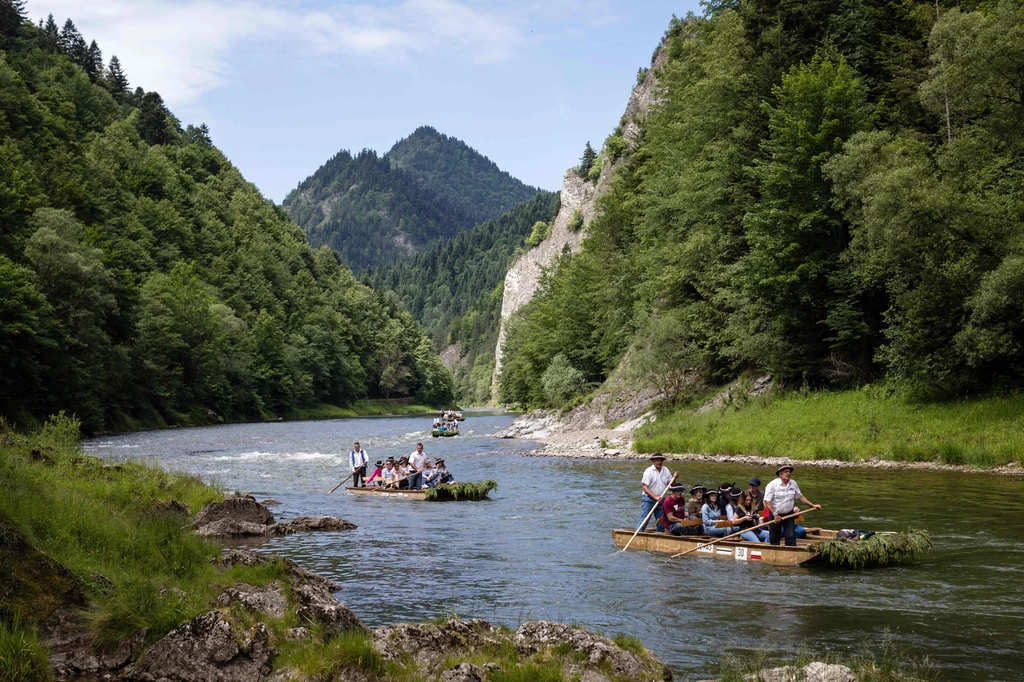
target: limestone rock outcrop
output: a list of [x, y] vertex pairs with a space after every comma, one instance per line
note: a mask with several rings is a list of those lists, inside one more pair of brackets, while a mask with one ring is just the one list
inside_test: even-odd
[[250, 631], [242, 631], [233, 626], [220, 611], [216, 610], [200, 615], [169, 633], [144, 652], [136, 663], [127, 669], [122, 679], [143, 682], [247, 682], [264, 679], [270, 670], [269, 662], [272, 652], [268, 642], [269, 634], [264, 623], [257, 623]]
[[594, 668], [609, 666], [616, 675], [636, 680], [657, 678], [671, 681], [672, 673], [649, 652], [644, 655], [625, 650], [609, 639], [575, 626], [547, 621], [528, 621], [519, 627], [513, 638], [514, 645], [522, 654], [531, 654], [548, 647], [567, 645], [586, 658], [587, 664]]
[[[531, 300], [539, 288], [543, 271], [564, 253], [578, 253], [589, 224], [598, 214], [597, 200], [609, 191], [616, 170], [626, 162], [638, 143], [643, 123], [656, 103], [659, 72], [669, 58], [664, 43], [656, 52], [650, 68], [633, 89], [620, 122], [623, 137], [628, 145], [627, 154], [604, 165], [597, 182], [591, 182], [579, 176], [575, 169], [568, 169], [563, 178], [560, 210], [552, 223], [549, 237], [539, 245], [525, 253], [512, 266], [505, 276], [498, 338], [495, 353], [495, 368], [492, 381], [492, 399], [497, 403], [498, 397], [497, 389], [501, 372], [507, 320], [521, 307]], [[584, 223], [581, 229], [573, 229], [573, 216], [579, 211]]]

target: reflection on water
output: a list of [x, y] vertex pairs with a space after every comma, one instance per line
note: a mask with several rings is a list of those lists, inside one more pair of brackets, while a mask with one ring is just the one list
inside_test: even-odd
[[[1024, 680], [1024, 551], [1024, 499], [1021, 481], [1006, 477], [920, 472], [797, 469], [795, 476], [809, 498], [826, 506], [813, 523], [831, 527], [894, 529], [915, 526], [931, 531], [937, 549], [917, 564], [856, 572], [822, 568], [776, 567], [701, 558], [668, 559], [665, 555], [615, 551], [610, 528], [635, 525], [639, 515], [639, 476], [646, 463], [566, 460], [525, 456], [535, 444], [486, 437], [511, 421], [507, 414], [470, 414], [458, 438], [429, 439], [430, 419], [421, 416], [239, 425], [146, 432], [97, 439], [86, 444], [92, 455], [152, 460], [167, 468], [192, 472], [226, 486], [283, 502], [272, 509], [280, 519], [309, 514], [332, 514], [359, 524], [358, 530], [339, 534], [302, 534], [272, 539], [258, 548], [288, 556], [344, 585], [338, 596], [370, 626], [403, 621], [422, 621], [448, 612], [514, 627], [523, 620], [541, 618], [579, 623], [610, 635], [621, 632], [637, 635], [681, 676], [711, 674], [722, 655], [759, 650], [790, 652], [831, 650], [843, 656], [879, 646], [888, 633], [918, 656], [928, 656], [948, 679]], [[445, 503], [359, 497], [342, 492], [326, 494], [347, 472], [347, 452], [357, 438], [373, 460], [410, 453], [421, 439], [429, 457], [443, 456], [458, 480], [496, 479], [500, 485], [487, 502]], [[670, 464], [685, 483], [743, 482], [755, 473], [768, 482], [774, 472], [731, 465]]]

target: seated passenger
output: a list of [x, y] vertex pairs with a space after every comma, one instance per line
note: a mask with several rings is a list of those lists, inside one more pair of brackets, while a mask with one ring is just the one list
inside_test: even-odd
[[385, 464], [379, 460], [375, 464], [375, 468], [371, 476], [365, 480], [365, 484], [379, 486], [384, 482], [382, 469]]
[[[738, 504], [742, 494], [738, 489], [730, 489], [728, 496], [729, 498], [726, 509], [726, 518], [736, 524], [737, 532], [745, 526], [749, 527], [755, 525], [749, 515], [739, 509]], [[752, 531], [745, 531], [739, 536], [744, 540], [748, 542], [757, 543], [762, 541], [756, 533]]]
[[666, 530], [674, 535], [681, 536], [685, 534], [684, 525], [686, 514], [685, 510], [686, 506], [683, 496], [685, 489], [684, 485], [673, 485], [668, 488], [670, 494], [665, 497], [662, 502], [662, 516], [658, 524], [664, 524]]
[[434, 474], [431, 487], [442, 484], [453, 483], [456, 481], [455, 480], [446, 467], [444, 459], [439, 459], [435, 461]]
[[[750, 521], [740, 524], [741, 529], [749, 528], [762, 524], [757, 504], [749, 490], [742, 492], [736, 505], [742, 514], [749, 517]], [[750, 531], [758, 536], [760, 542], [767, 542], [769, 535], [767, 528], [762, 528], [755, 531]]]
[[[702, 535], [702, 514], [701, 510], [704, 503], [703, 498], [706, 488], [704, 485], [696, 485], [691, 488], [691, 496], [685, 507], [686, 520], [691, 523], [684, 525], [685, 535]], [[700, 523], [692, 523], [696, 521]]]
[[719, 491], [712, 489], [705, 494], [705, 502], [701, 508], [703, 528], [703, 533], [710, 536], [721, 537], [732, 534], [739, 529], [730, 527], [725, 527], [721, 528], [717, 527], [717, 522], [722, 520], [722, 514], [718, 505]]
[[394, 487], [398, 484], [394, 483], [398, 477], [398, 474], [395, 461], [393, 457], [389, 457], [385, 463], [385, 467], [382, 472], [382, 476], [385, 487]]

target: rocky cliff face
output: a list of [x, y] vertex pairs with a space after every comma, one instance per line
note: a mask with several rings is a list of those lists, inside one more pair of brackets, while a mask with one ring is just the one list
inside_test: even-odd
[[[621, 120], [622, 133], [629, 145], [629, 153], [604, 165], [597, 183], [584, 180], [571, 168], [565, 172], [561, 189], [561, 208], [553, 222], [549, 238], [519, 258], [506, 274], [498, 339], [495, 354], [495, 367], [492, 385], [492, 400], [498, 401], [498, 383], [501, 371], [507, 321], [516, 311], [531, 300], [538, 290], [542, 273], [563, 253], [574, 253], [578, 251], [590, 224], [597, 214], [597, 200], [609, 190], [617, 168], [627, 161], [630, 153], [635, 150], [644, 121], [657, 101], [657, 76], [667, 60], [667, 51], [662, 43], [645, 77], [634, 87]], [[578, 211], [583, 216], [583, 228], [574, 230], [571, 226], [573, 216]]]

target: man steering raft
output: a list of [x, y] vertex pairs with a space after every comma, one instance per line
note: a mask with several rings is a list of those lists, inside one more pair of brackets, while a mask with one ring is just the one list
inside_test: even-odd
[[663, 466], [666, 459], [661, 453], [655, 453], [650, 459], [652, 465], [645, 470], [642, 479], [642, 494], [641, 517], [639, 528], [641, 532], [645, 531], [649, 521], [648, 515], [654, 510], [653, 518], [657, 521], [662, 516], [662, 510], [658, 504], [658, 500], [662, 495], [672, 479], [672, 473]]
[[362, 450], [359, 441], [353, 443], [353, 448], [349, 454], [349, 461], [353, 483], [353, 487], [359, 487], [365, 485], [363, 480], [366, 475], [366, 470], [369, 463], [369, 456], [366, 451]]
[[803, 503], [815, 509], [821, 509], [821, 506], [813, 503], [804, 497], [796, 481], [791, 478], [794, 468], [790, 465], [782, 465], [777, 471], [777, 478], [768, 484], [764, 492], [764, 505], [777, 521], [769, 526], [769, 542], [773, 545], [779, 545], [781, 537], [785, 536], [785, 546], [796, 546], [796, 523], [795, 518], [777, 520], [793, 513], [796, 498]]

